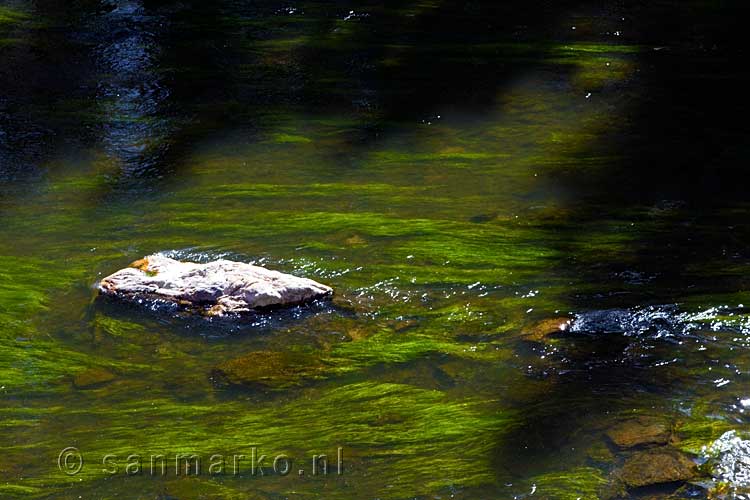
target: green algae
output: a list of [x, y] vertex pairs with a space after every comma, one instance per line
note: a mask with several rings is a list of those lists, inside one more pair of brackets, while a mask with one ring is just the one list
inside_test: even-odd
[[551, 52], [557, 55], [564, 56], [570, 55], [573, 56], [579, 56], [582, 54], [638, 54], [643, 50], [642, 47], [635, 45], [604, 43], [597, 44], [593, 43], [585, 43], [580, 43], [566, 44], [556, 46]]
[[553, 498], [563, 500], [595, 500], [601, 498], [602, 489], [609, 482], [600, 469], [588, 467], [580, 467], [558, 472], [553, 472], [534, 477], [533, 481], [540, 496], [544, 498]]
[[327, 363], [333, 367], [333, 373], [340, 374], [359, 371], [364, 368], [378, 364], [390, 364], [405, 363], [433, 355], [449, 355], [454, 357], [470, 359], [478, 362], [483, 360], [497, 362], [509, 354], [497, 350], [496, 346], [489, 345], [475, 346], [452, 342], [436, 340], [433, 336], [411, 334], [407, 335], [377, 334], [365, 339], [337, 345], [324, 359]]
[[3, 27], [3, 25], [7, 25], [16, 24], [23, 21], [27, 20], [29, 18], [28, 14], [21, 11], [10, 8], [11, 7], [0, 6], [0, 27]]
[[[287, 109], [264, 109], [259, 143], [233, 139], [198, 145], [174, 166], [179, 174], [144, 194], [122, 194], [115, 181], [126, 177], [122, 164], [105, 151], [51, 164], [43, 185], [7, 203], [0, 276], [0, 319], [4, 327], [0, 364], [6, 395], [36, 400], [33, 408], [12, 407], [3, 412], [3, 430], [15, 436], [8, 462], [34, 465], [37, 454], [51, 457], [2, 486], [9, 495], [101, 497], [135, 491], [154, 496], [237, 498], [293, 496], [315, 498], [323, 488], [328, 498], [433, 496], [473, 486], [487, 498], [482, 488], [497, 484], [502, 465], [515, 459], [501, 449], [525, 417], [535, 417], [539, 401], [551, 397], [568, 406], [579, 402], [552, 380], [524, 380], [523, 355], [513, 342], [528, 323], [568, 311], [572, 297], [619, 291], [605, 273], [602, 263], [638, 264], [638, 239], [663, 227], [653, 223], [630, 226], [633, 213], [596, 211], [595, 222], [572, 210], [563, 174], [579, 179], [604, 174], [617, 159], [594, 147], [623, 110], [606, 92], [632, 79], [641, 48], [625, 44], [562, 43], [436, 44], [424, 52], [410, 43], [388, 44], [379, 66], [408, 64], [408, 56], [441, 54], [444, 61], [465, 59], [467, 50], [494, 63], [538, 63], [545, 73], [526, 75], [502, 89], [481, 115], [411, 123], [379, 123], [381, 138], [363, 146], [351, 144], [363, 122], [334, 110], [316, 115]], [[315, 314], [264, 328], [244, 324], [229, 335], [213, 323], [197, 324], [137, 309], [116, 313], [92, 300], [91, 286], [99, 278], [152, 251], [181, 250], [206, 258], [229, 255], [324, 280], [352, 300], [356, 320], [344, 320], [335, 308], [331, 319], [317, 322]], [[352, 474], [344, 487], [333, 478], [295, 482], [288, 479], [105, 477], [98, 466], [102, 454], [245, 452], [253, 442], [272, 452], [329, 453], [342, 445]], [[260, 62], [238, 64], [233, 78], [294, 74], [306, 51], [317, 48], [335, 56], [347, 49], [363, 49], [356, 23], [335, 20], [330, 37], [315, 37], [309, 14], [273, 18], [226, 18], [226, 26], [267, 29], [260, 40], [250, 37], [241, 48]], [[298, 348], [319, 358], [327, 370], [307, 386], [283, 387], [272, 395], [212, 386], [210, 368], [243, 353]], [[528, 478], [549, 498], [595, 498], [605, 476], [602, 470], [564, 463], [564, 455], [544, 473]], [[414, 366], [438, 362], [456, 364], [461, 388], [421, 389]], [[91, 460], [81, 476], [66, 478], [53, 467], [58, 451], [75, 442]], [[115, 370], [119, 379], [91, 394], [73, 389], [69, 378], [92, 368]], [[693, 451], [726, 425], [700, 421], [681, 426], [682, 448]], [[320, 71], [306, 85], [349, 96], [349, 81], [338, 72]], [[348, 342], [331, 340], [321, 349], [316, 338], [346, 331], [351, 324], [367, 324], [368, 336]], [[399, 17], [428, 15], [440, 2], [404, 3]], [[58, 114], [98, 124], [102, 113], [77, 110], [71, 101]], [[548, 71], [558, 71], [580, 96], [548, 83]], [[403, 371], [405, 383], [378, 382], [377, 372]], [[581, 91], [600, 91], [605, 108], [589, 105]], [[389, 320], [411, 317], [417, 326], [395, 332]], [[112, 114], [111, 122], [148, 124], [148, 119]], [[706, 294], [699, 301], [714, 305], [718, 296]], [[715, 271], [697, 264], [694, 273]]]
[[0, 485], [0, 492], [10, 495], [30, 495], [42, 493], [44, 489], [39, 488], [21, 485], [15, 484], [7, 484], [3, 485]]
[[291, 352], [255, 351], [219, 364], [212, 372], [212, 379], [218, 383], [261, 387], [273, 390], [283, 390], [303, 384], [322, 377], [323, 367], [316, 358], [301, 353]]
[[2, 381], [5, 394], [25, 395], [54, 393], [67, 388], [74, 377], [91, 369], [110, 369], [142, 373], [152, 368], [138, 363], [94, 357], [90, 354], [78, 351], [47, 339], [1, 339], [0, 343], [3, 349], [0, 359], [0, 366], [4, 367]]
[[25, 43], [25, 39], [15, 38], [0, 38], [0, 47], [10, 47]]
[[313, 143], [312, 139], [302, 136], [290, 134], [277, 133], [273, 137], [274, 142], [281, 144], [289, 144], [291, 143], [304, 144]]
[[[370, 478], [352, 486], [358, 491], [364, 491], [383, 480], [376, 475], [396, 466], [401, 472], [398, 478], [386, 479], [397, 496], [413, 494], [415, 484], [421, 483], [426, 492], [450, 483], [452, 478], [435, 476], [433, 471], [450, 465], [469, 472], [466, 484], [479, 484], [495, 476], [488, 459], [492, 444], [481, 438], [478, 432], [503, 434], [511, 429], [512, 421], [507, 413], [492, 412], [487, 415], [480, 409], [489, 402], [466, 401], [452, 402], [439, 391], [420, 390], [406, 385], [365, 382], [333, 388], [314, 400], [293, 402], [282, 417], [272, 408], [243, 412], [244, 403], [225, 402], [222, 409], [198, 405], [178, 405], [168, 400], [152, 399], [137, 405], [93, 410], [97, 418], [111, 418], [124, 411], [130, 416], [128, 426], [112, 425], [106, 439], [93, 440], [83, 432], [68, 434], [90, 458], [110, 453], [124, 458], [133, 451], [145, 454], [188, 452], [197, 453], [249, 451], [253, 445], [272, 453], [285, 452], [292, 456], [308, 456], [342, 446], [352, 462], [352, 470], [367, 470]], [[184, 422], [150, 436], [148, 450], [134, 449], [141, 423], [157, 412], [163, 418], [180, 415]], [[78, 480], [102, 482], [101, 472], [95, 467], [82, 469]], [[323, 435], [305, 424], [312, 421], [330, 430]], [[285, 488], [300, 488], [299, 483], [284, 487], [282, 478], [274, 484]], [[238, 492], [253, 486], [234, 482]], [[344, 413], [334, 411], [343, 405], [350, 409]], [[265, 424], [271, 419], [275, 421], [274, 427]], [[57, 482], [63, 479], [52, 475], [51, 479]], [[226, 419], [227, 411], [235, 417]], [[384, 412], [388, 412], [387, 420], [383, 420]], [[468, 449], [473, 451], [469, 454], [461, 454]], [[337, 498], [347, 498], [331, 492]], [[402, 413], [399, 419], [393, 412]]]
[[69, 285], [73, 274], [71, 269], [63, 270], [56, 270], [51, 262], [40, 260], [34, 260], [13, 255], [0, 255], [1, 268], [0, 273], [0, 311], [2, 315], [4, 328], [3, 337], [27, 334], [33, 332], [33, 321], [36, 316], [49, 308], [52, 300], [49, 294], [64, 287], [66, 277]]
[[373, 161], [386, 164], [391, 163], [405, 163], [428, 162], [442, 161], [453, 162], [464, 160], [483, 160], [503, 158], [509, 155], [494, 155], [489, 153], [471, 152], [454, 152], [422, 153], [408, 154], [397, 152], [389, 151], [387, 152], [379, 152], [374, 154]]
[[430, 189], [426, 187], [414, 186], [398, 186], [372, 183], [367, 185], [339, 183], [279, 184], [272, 184], [255, 183], [251, 184], [230, 184], [214, 185], [215, 197], [238, 198], [272, 198], [291, 197], [303, 195], [307, 197], [338, 197], [347, 195], [366, 196], [377, 196], [388, 197], [395, 200], [408, 197]]
[[680, 449], [688, 453], [699, 455], [704, 447], [709, 445], [724, 433], [737, 427], [729, 422], [707, 416], [700, 418], [692, 418], [688, 421], [682, 423], [677, 426], [676, 430], [679, 440], [676, 446]]

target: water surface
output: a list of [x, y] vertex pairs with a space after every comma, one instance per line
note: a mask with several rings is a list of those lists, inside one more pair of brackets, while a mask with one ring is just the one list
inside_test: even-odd
[[[693, 453], [728, 429], [748, 426], [744, 402], [750, 397], [750, 296], [747, 291], [749, 212], [743, 174], [748, 151], [745, 129], [725, 117], [746, 115], [748, 75], [741, 48], [743, 7], [739, 2], [399, 2], [298, 2], [4, 1], [0, 7], [0, 406], [0, 493], [6, 498], [598, 498], [621, 457], [605, 441], [602, 431], [625, 417], [644, 414], [668, 417], [683, 450]], [[337, 301], [229, 322], [189, 318], [161, 308], [127, 306], [96, 300], [95, 283], [102, 277], [154, 251], [201, 262], [220, 257], [252, 262], [315, 279], [335, 287]], [[216, 364], [258, 350], [306, 354], [326, 367], [317, 376], [273, 391], [223, 386], [210, 378]], [[174, 455], [192, 453], [203, 458], [201, 474], [128, 472], [129, 456]], [[208, 471], [210, 456], [251, 455], [253, 449], [267, 456], [265, 476], [242, 467]], [[537, 322], [562, 316], [580, 318], [584, 329], [546, 340], [528, 338]], [[78, 448], [85, 459], [81, 472], [69, 476], [58, 469], [58, 453], [69, 445]], [[73, 378], [97, 367], [116, 377], [96, 387], [77, 388]], [[288, 476], [272, 471], [271, 462], [280, 453], [294, 459]], [[327, 454], [330, 473], [312, 475], [311, 456]]]

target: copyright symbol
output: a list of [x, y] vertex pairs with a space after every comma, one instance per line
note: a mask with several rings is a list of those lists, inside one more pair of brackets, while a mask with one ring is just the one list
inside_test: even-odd
[[65, 474], [71, 476], [78, 474], [81, 470], [83, 465], [83, 458], [77, 447], [67, 447], [60, 452], [57, 462], [59, 470]]

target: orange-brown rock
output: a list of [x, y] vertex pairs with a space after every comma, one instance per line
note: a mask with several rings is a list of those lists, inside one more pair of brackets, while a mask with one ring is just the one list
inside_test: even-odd
[[615, 474], [628, 489], [646, 486], [690, 480], [697, 475], [697, 467], [695, 463], [679, 451], [668, 448], [657, 449], [639, 452], [634, 454], [626, 460], [621, 468]]
[[539, 342], [552, 335], [566, 331], [570, 328], [572, 321], [569, 317], [557, 317], [540, 321], [524, 331], [523, 334], [523, 339]]
[[302, 353], [265, 351], [255, 351], [220, 364], [213, 369], [211, 376], [215, 383], [221, 385], [225, 384], [240, 385], [270, 389], [281, 389], [301, 385], [305, 382], [322, 376], [324, 367], [316, 358]]
[[646, 416], [641, 416], [621, 422], [606, 431], [607, 437], [616, 445], [621, 448], [630, 448], [638, 446], [651, 445], [663, 445], [668, 443], [671, 435], [671, 430], [669, 425], [665, 420]]

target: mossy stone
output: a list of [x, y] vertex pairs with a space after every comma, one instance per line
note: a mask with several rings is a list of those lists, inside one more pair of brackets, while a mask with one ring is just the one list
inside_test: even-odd
[[638, 446], [653, 445], [663, 445], [669, 442], [671, 435], [671, 430], [669, 425], [664, 419], [645, 416], [634, 418], [617, 424], [606, 431], [606, 436], [616, 445], [621, 448], [630, 448]]
[[686, 481], [695, 477], [697, 473], [697, 465], [685, 455], [678, 451], [670, 448], [661, 448], [636, 453], [629, 457], [616, 473], [616, 477], [629, 489], [661, 484]]
[[222, 385], [226, 384], [239, 385], [269, 389], [281, 389], [294, 386], [298, 386], [309, 380], [322, 377], [324, 369], [323, 365], [314, 357], [303, 353], [264, 351], [255, 351], [220, 364], [213, 369], [211, 376], [215, 383]]
[[97, 367], [94, 367], [86, 370], [74, 376], [73, 381], [74, 386], [79, 389], [89, 389], [98, 387], [110, 382], [116, 378], [115, 374], [105, 369]]

